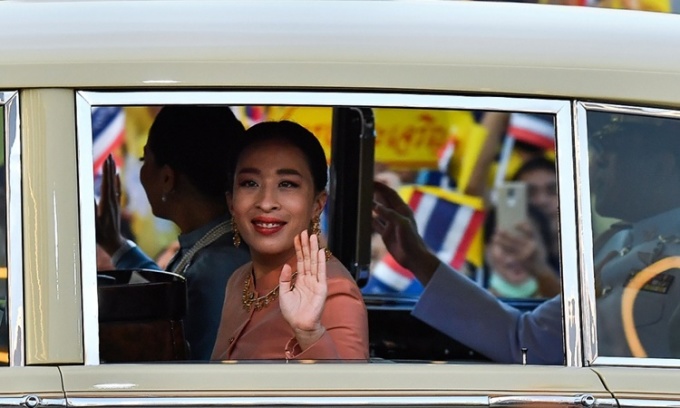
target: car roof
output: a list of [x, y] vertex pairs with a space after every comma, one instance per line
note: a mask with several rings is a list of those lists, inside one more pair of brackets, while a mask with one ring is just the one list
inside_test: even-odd
[[0, 2], [0, 13], [4, 21], [0, 36], [0, 87], [158, 87], [166, 86], [205, 87], [282, 87], [423, 90], [554, 96], [676, 104], [680, 93], [680, 57], [673, 40], [680, 37], [680, 16], [672, 14], [529, 4], [462, 1], [247, 1], [126, 1]]

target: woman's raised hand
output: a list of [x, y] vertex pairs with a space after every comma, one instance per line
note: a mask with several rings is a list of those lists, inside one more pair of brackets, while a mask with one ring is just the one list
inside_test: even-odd
[[116, 172], [116, 166], [113, 157], [109, 155], [103, 165], [103, 171], [101, 187], [101, 195], [99, 203], [96, 207], [95, 226], [96, 224], [96, 239], [98, 244], [111, 256], [123, 243], [124, 239], [120, 231], [121, 218], [120, 209], [120, 180]]
[[325, 331], [321, 323], [321, 318], [327, 294], [326, 265], [326, 257], [324, 249], [319, 249], [319, 241], [316, 235], [309, 236], [306, 230], [299, 235], [295, 237], [294, 243], [296, 251], [297, 263], [297, 274], [294, 279], [292, 269], [289, 264], [284, 265], [279, 278], [279, 298], [280, 306], [283, 316], [293, 329], [299, 344], [303, 350], [319, 339]]

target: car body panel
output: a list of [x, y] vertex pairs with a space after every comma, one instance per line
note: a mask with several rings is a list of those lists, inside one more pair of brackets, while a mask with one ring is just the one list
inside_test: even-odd
[[22, 157], [24, 230], [27, 234], [24, 244], [24, 274], [26, 330], [26, 364], [82, 363], [83, 359], [82, 322], [83, 309], [80, 291], [80, 242], [78, 232], [77, 174], [76, 170], [75, 125], [73, 120], [62, 120], [74, 117], [74, 91], [55, 89], [41, 90], [28, 90], [21, 93], [22, 107], [21, 125], [23, 146]]
[[[11, 363], [22, 367], [0, 368], [0, 404], [21, 404], [32, 389], [50, 404], [65, 405], [64, 392], [70, 406], [326, 405], [428, 405], [499, 406], [534, 404], [544, 406], [615, 406], [612, 394], [627, 404], [670, 405], [678, 401], [679, 368], [590, 367], [581, 358], [578, 293], [569, 293], [564, 313], [574, 331], [566, 333], [572, 360], [565, 362], [570, 367], [416, 362], [406, 364], [380, 360], [358, 364], [214, 363], [101, 365], [87, 344], [97, 344], [96, 323], [92, 275], [82, 272], [94, 262], [92, 225], [84, 225], [93, 214], [89, 192], [93, 188], [78, 175], [91, 169], [91, 163], [82, 160], [90, 134], [79, 134], [78, 118], [90, 113], [82, 97], [94, 92], [204, 91], [236, 91], [279, 95], [283, 92], [338, 92], [331, 97], [342, 102], [343, 92], [462, 95], [528, 98], [569, 107], [583, 101], [680, 108], [680, 54], [673, 39], [680, 38], [679, 16], [593, 9], [468, 2], [228, 1], [126, 1], [20, 2], [0, 1], [0, 90], [17, 93], [21, 103], [21, 189], [20, 214], [23, 236], [23, 288], [15, 276], [9, 286], [25, 297], [12, 306], [15, 331], [12, 335], [19, 354]], [[574, 176], [585, 177], [584, 156], [575, 157], [577, 114], [559, 120], [569, 134], [558, 139], [558, 173], [576, 183]], [[563, 192], [562, 239], [572, 255], [583, 240], [576, 188]], [[563, 284], [577, 289], [580, 275], [590, 270], [573, 258]]]
[[175, 397], [196, 398], [199, 402], [202, 397], [259, 397], [310, 397], [315, 396], [338, 397], [400, 397], [427, 396], [485, 398], [522, 395], [571, 397], [575, 389], [603, 400], [611, 399], [611, 395], [604, 389], [598, 377], [592, 371], [563, 367], [466, 365], [462, 364], [401, 364], [376, 362], [340, 364], [324, 363], [310, 364], [250, 363], [195, 365], [149, 365], [145, 366], [111, 365], [92, 367], [61, 367], [68, 399], [78, 399], [146, 397], [150, 399]]
[[57, 367], [10, 367], [0, 369], [0, 405], [5, 406], [26, 406], [27, 399], [31, 397], [45, 405], [65, 406], [65, 403], [61, 377]]
[[[620, 100], [670, 104], [677, 103], [679, 58], [670, 39], [680, 36], [677, 16], [653, 13], [511, 4], [497, 4], [492, 8], [473, 2], [302, 2], [285, 1], [254, 3], [246, 1], [206, 2], [128, 2], [123, 7], [115, 2], [84, 2], [26, 3], [9, 1], [0, 5], [5, 22], [0, 38], [0, 87], [66, 87], [185, 86], [348, 88], [482, 92]], [[106, 73], [106, 81], [91, 74], [100, 70]], [[632, 73], [640, 80], [635, 83], [626, 80]], [[635, 32], [614, 28], [636, 26]], [[515, 27], [532, 27], [528, 33]], [[635, 47], [638, 53], [628, 53], [628, 47]]]
[[632, 406], [666, 406], [677, 404], [680, 393], [678, 386], [680, 382], [680, 372], [676, 369], [659, 368], [611, 367], [599, 367], [592, 369], [602, 377], [606, 387], [618, 398], [621, 407]]

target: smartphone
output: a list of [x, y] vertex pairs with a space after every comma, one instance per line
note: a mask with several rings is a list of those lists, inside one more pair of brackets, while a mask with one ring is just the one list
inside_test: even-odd
[[521, 182], [506, 182], [498, 187], [496, 213], [497, 229], [502, 229], [508, 231], [514, 230], [519, 223], [527, 220], [527, 188], [525, 183]]

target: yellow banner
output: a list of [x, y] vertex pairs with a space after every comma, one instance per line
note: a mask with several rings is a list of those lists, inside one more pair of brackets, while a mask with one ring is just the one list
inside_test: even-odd
[[[437, 168], [438, 152], [450, 138], [461, 138], [471, 131], [475, 124], [472, 116], [469, 112], [459, 111], [406, 109], [379, 109], [374, 109], [376, 131], [375, 160], [388, 166], [408, 169]], [[263, 108], [258, 114], [262, 120], [289, 120], [297, 122], [315, 134], [328, 154], [330, 154], [332, 115], [332, 108], [318, 107], [285, 107], [276, 106]]]

